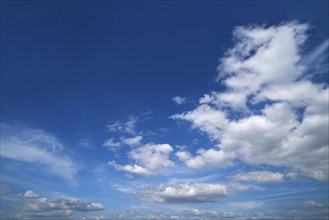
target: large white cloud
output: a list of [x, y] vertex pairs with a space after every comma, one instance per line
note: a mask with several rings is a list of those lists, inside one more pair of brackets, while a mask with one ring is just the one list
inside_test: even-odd
[[173, 162], [168, 158], [173, 149], [169, 144], [156, 144], [150, 143], [143, 146], [134, 149], [129, 152], [128, 156], [133, 159], [136, 164], [130, 165], [120, 165], [113, 161], [111, 161], [108, 163], [118, 170], [121, 170], [132, 173], [144, 175], [156, 175], [160, 173], [162, 168], [175, 166]]
[[[236, 157], [249, 164], [266, 164], [278, 166], [285, 166], [316, 179], [328, 179], [328, 84], [312, 82], [312, 73], [305, 63], [316, 62], [315, 57], [319, 60], [328, 54], [328, 43], [324, 43], [316, 50], [308, 54], [306, 58], [301, 49], [307, 39], [308, 24], [303, 24], [292, 22], [269, 27], [261, 26], [237, 27], [234, 31], [235, 45], [230, 49], [226, 53], [220, 60], [218, 80], [227, 89], [220, 92], [213, 91], [199, 100], [200, 105], [193, 110], [172, 116], [173, 119], [179, 119], [191, 122], [193, 128], [197, 128], [209, 135], [210, 138], [218, 142], [219, 149], [215, 149], [223, 154], [234, 153]], [[176, 155], [183, 161], [195, 159], [191, 156], [187, 158], [188, 153]]]
[[220, 184], [202, 183], [181, 183], [176, 185], [153, 187], [149, 187], [144, 190], [141, 194], [141, 199], [149, 202], [174, 204], [183, 203], [201, 203], [216, 202], [223, 199], [227, 197], [228, 193], [225, 185]]
[[62, 151], [63, 147], [61, 143], [52, 135], [43, 131], [44, 130], [25, 128], [21, 128], [9, 125], [10, 124], [1, 123], [1, 157], [9, 158], [15, 160], [27, 162], [32, 162], [32, 163], [45, 166], [52, 174], [62, 177], [68, 180], [73, 181], [74, 177], [77, 172], [77, 167], [73, 161], [67, 156]]

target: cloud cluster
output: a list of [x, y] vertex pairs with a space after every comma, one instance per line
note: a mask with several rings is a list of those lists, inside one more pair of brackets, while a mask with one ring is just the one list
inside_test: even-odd
[[[199, 100], [199, 106], [193, 110], [172, 116], [173, 119], [185, 120], [192, 123], [192, 127], [196, 128], [209, 135], [211, 139], [218, 142], [219, 149], [212, 149], [223, 155], [229, 155], [226, 162], [235, 157], [249, 164], [264, 164], [289, 167], [295, 171], [299, 171], [308, 176], [320, 180], [328, 178], [328, 86], [327, 82], [317, 83], [311, 80], [312, 72], [304, 64], [304, 60], [316, 62], [312, 57], [325, 57], [328, 52], [328, 44], [322, 45], [321, 49], [308, 55], [309, 59], [305, 58], [301, 49], [304, 45], [307, 38], [308, 24], [302, 24], [295, 22], [290, 22], [271, 27], [259, 26], [237, 27], [233, 32], [235, 44], [220, 60], [218, 80], [226, 89], [219, 92], [213, 91]], [[200, 156], [192, 157], [186, 152], [176, 155], [182, 160], [187, 162]], [[203, 165], [212, 160], [203, 157]], [[189, 167], [198, 166], [193, 164], [186, 163]]]
[[162, 168], [171, 167], [175, 164], [168, 158], [173, 149], [170, 145], [166, 144], [156, 144], [150, 143], [143, 146], [134, 149], [129, 152], [128, 156], [136, 163], [132, 165], [118, 165], [115, 161], [111, 161], [108, 163], [118, 170], [120, 170], [132, 173], [144, 175], [158, 175]]
[[201, 183], [180, 183], [173, 185], [168, 186], [150, 187], [146, 188], [142, 193], [141, 198], [146, 201], [150, 202], [161, 203], [173, 204], [188, 203], [203, 203], [216, 202], [223, 199], [227, 197], [228, 193], [225, 185], [221, 184]]
[[24, 203], [24, 211], [23, 215], [30, 218], [49, 218], [56, 217], [54, 218], [63, 217], [67, 217], [72, 215], [76, 211], [80, 211], [84, 212], [89, 211], [99, 211], [104, 209], [103, 205], [99, 203], [92, 203], [82, 199], [78, 199], [73, 197], [66, 197], [66, 196], [51, 198], [42, 198], [36, 193], [31, 190], [29, 190], [19, 196], [22, 198]]
[[15, 160], [26, 162], [31, 162], [38, 165], [42, 165], [46, 167], [52, 174], [62, 177], [72, 182], [77, 171], [77, 167], [71, 159], [63, 153], [63, 146], [54, 136], [43, 131], [38, 129], [21, 128], [9, 125], [10, 124], [1, 123], [1, 157], [3, 157]]

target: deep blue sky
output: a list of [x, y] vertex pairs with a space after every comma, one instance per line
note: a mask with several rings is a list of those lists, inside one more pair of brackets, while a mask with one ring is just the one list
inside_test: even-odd
[[[301, 48], [301, 54], [313, 54], [312, 49], [317, 47], [328, 39], [328, 1], [1, 1], [1, 121], [10, 132], [3, 139], [14, 136], [21, 140], [21, 136], [32, 134], [34, 128], [46, 133], [41, 139], [31, 141], [36, 144], [32, 149], [38, 149], [49, 134], [62, 144], [64, 150], [56, 158], [72, 158], [77, 168], [75, 179], [68, 183], [55, 173], [48, 175], [40, 174], [40, 178], [30, 177], [38, 174], [39, 159], [23, 159], [6, 155], [2, 157], [2, 183], [11, 188], [12, 196], [30, 189], [47, 197], [63, 194], [102, 203], [107, 211], [124, 210], [143, 206], [144, 202], [134, 203], [130, 199], [137, 196], [115, 189], [114, 184], [134, 185], [135, 191], [147, 185], [166, 184], [169, 180], [179, 178], [181, 174], [169, 174], [151, 177], [128, 176], [124, 171], [116, 170], [106, 162], [116, 160], [118, 164], [130, 164], [133, 160], [126, 157], [133, 148], [126, 146], [120, 151], [111, 151], [102, 146], [110, 137], [115, 142], [137, 135], [143, 136], [143, 143], [168, 143], [175, 149], [169, 158], [178, 163], [174, 154], [181, 149], [177, 145], [191, 146], [193, 156], [199, 148], [209, 149], [221, 142], [203, 130], [191, 129], [200, 127], [168, 118], [174, 115], [199, 107], [198, 99], [212, 91], [227, 91], [226, 87], [215, 81], [220, 58], [228, 54], [227, 50], [235, 45], [232, 34], [236, 26], [257, 26], [264, 28], [292, 21], [309, 24], [307, 41]], [[277, 166], [246, 163], [239, 157], [235, 162], [235, 166], [227, 168], [224, 173], [228, 175], [261, 169], [288, 172], [291, 167], [281, 164]], [[318, 186], [315, 191], [323, 196], [308, 199], [321, 203], [328, 195], [327, 180], [318, 182], [305, 177], [299, 182], [285, 182], [287, 188]], [[133, 133], [110, 132], [106, 125], [131, 120], [137, 118]], [[213, 181], [227, 181], [226, 177], [221, 176], [214, 179], [209, 177], [219, 172], [210, 168], [181, 175], [185, 178], [207, 177]], [[251, 191], [244, 197], [229, 197], [228, 202], [246, 201], [255, 192]], [[259, 189], [273, 189], [273, 193], [282, 193], [283, 189], [275, 185], [259, 186]], [[178, 105], [171, 99], [176, 96], [185, 97], [184, 105]], [[218, 202], [192, 207], [208, 209], [216, 208]], [[316, 75], [324, 85], [328, 85], [325, 75]], [[16, 179], [29, 180], [27, 185], [10, 180]], [[231, 111], [238, 119], [242, 113]], [[233, 206], [223, 204], [229, 210], [233, 211]], [[278, 203], [274, 209], [282, 209]], [[181, 163], [178, 170], [185, 169]]]

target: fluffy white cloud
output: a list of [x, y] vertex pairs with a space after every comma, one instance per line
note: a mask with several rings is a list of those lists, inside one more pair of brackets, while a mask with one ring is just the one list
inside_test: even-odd
[[[235, 44], [220, 60], [218, 80], [227, 89], [222, 92], [212, 92], [203, 96], [199, 101], [200, 105], [193, 110], [172, 116], [173, 119], [179, 119], [191, 122], [193, 128], [199, 129], [208, 135], [213, 140], [217, 141], [223, 154], [228, 153], [234, 153], [236, 157], [249, 164], [265, 164], [289, 167], [315, 179], [324, 179], [328, 178], [328, 116], [328, 83], [316, 83], [311, 80], [313, 73], [305, 66], [306, 60], [316, 62], [315, 57], [325, 57], [327, 53], [327, 43], [321, 46], [305, 58], [299, 49], [304, 46], [309, 25], [292, 22], [270, 27], [258, 26], [238, 27], [234, 30]], [[177, 155], [182, 160], [189, 161], [197, 158], [182, 158], [182, 155]]]
[[226, 186], [221, 184], [199, 183], [182, 183], [178, 184], [169, 186], [149, 187], [144, 190], [141, 195], [142, 199], [149, 202], [162, 203], [176, 204], [181, 203], [203, 203], [216, 202], [223, 199], [227, 197], [227, 193]]
[[77, 171], [77, 167], [69, 157], [64, 155], [62, 150], [63, 148], [59, 141], [53, 136], [41, 130], [33, 129], [27, 129], [16, 127], [3, 123], [1, 123], [1, 157], [4, 157], [16, 160], [38, 164], [45, 166], [51, 173], [69, 180], [72, 181]]
[[173, 149], [170, 145], [166, 144], [156, 144], [150, 143], [135, 149], [129, 152], [128, 156], [136, 162], [136, 164], [130, 165], [120, 165], [113, 161], [111, 161], [108, 163], [118, 170], [144, 175], [158, 175], [162, 168], [174, 166], [174, 164], [170, 159], [169, 161], [169, 156]]
[[212, 149], [207, 150], [203, 149], [199, 149], [197, 152], [198, 156], [192, 157], [190, 153], [186, 151], [180, 151], [176, 153], [176, 155], [182, 162], [183, 160], [187, 167], [197, 169], [201, 168], [205, 166], [218, 167], [224, 167], [232, 164], [232, 162], [235, 157], [235, 153], [233, 152], [225, 152], [220, 150]]
[[186, 102], [186, 98], [180, 97], [181, 96], [176, 96], [172, 98], [172, 102], [173, 100], [176, 104], [180, 105], [185, 103]]
[[122, 143], [123, 143], [130, 146], [134, 146], [139, 145], [142, 139], [142, 136], [134, 136], [136, 137], [127, 138], [123, 138], [121, 139]]
[[268, 183], [283, 182], [284, 180], [284, 176], [282, 173], [266, 171], [251, 171], [253, 172], [243, 173], [237, 174], [231, 177], [232, 179], [242, 181], [249, 182]]

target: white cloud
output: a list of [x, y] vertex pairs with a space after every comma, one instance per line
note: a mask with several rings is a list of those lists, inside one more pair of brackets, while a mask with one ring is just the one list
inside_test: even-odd
[[77, 171], [77, 167], [76, 166], [71, 159], [63, 154], [62, 149], [63, 147], [55, 137], [41, 130], [31, 129], [26, 129], [15, 127], [1, 122], [1, 156], [15, 160], [27, 162], [31, 162], [35, 164], [39, 164], [45, 166], [51, 173], [69, 180], [72, 182]]
[[137, 116], [132, 115], [130, 116], [129, 116], [127, 121], [123, 122], [117, 121], [113, 123], [107, 124], [106, 127], [107, 127], [109, 131], [114, 132], [121, 132], [131, 134], [133, 135], [136, 134], [135, 128], [137, 121], [138, 123], [139, 117]]
[[178, 96], [176, 96], [172, 98], [172, 102], [173, 100], [176, 104], [180, 105], [185, 103], [186, 102], [186, 98]]
[[267, 183], [274, 183], [283, 182], [284, 180], [284, 175], [280, 173], [276, 172], [264, 171], [254, 171], [250, 172], [237, 174], [231, 177], [232, 179], [242, 181], [248, 182]]
[[160, 173], [162, 168], [175, 166], [171, 160], [169, 160], [169, 156], [173, 149], [170, 145], [166, 144], [156, 144], [150, 143], [135, 149], [129, 152], [128, 156], [136, 162], [136, 164], [130, 165], [118, 165], [115, 161], [111, 161], [108, 163], [118, 170], [122, 170], [128, 172], [144, 175], [156, 175]]
[[253, 209], [261, 207], [264, 205], [264, 202], [258, 201], [249, 201], [245, 202], [232, 202], [228, 204], [230, 206], [236, 209]]
[[232, 152], [225, 152], [220, 150], [212, 149], [207, 150], [203, 149], [199, 149], [197, 152], [198, 156], [192, 157], [190, 153], [186, 151], [180, 151], [176, 153], [176, 156], [180, 159], [178, 160], [184, 161], [187, 167], [195, 169], [199, 169], [205, 166], [216, 167], [224, 167], [232, 164], [234, 157], [235, 159], [235, 154]]
[[103, 146], [108, 148], [110, 149], [114, 148], [118, 148], [121, 147], [121, 143], [120, 142], [116, 142], [115, 143], [114, 138], [110, 138], [106, 140], [105, 141], [103, 144]]
[[[290, 22], [270, 27], [258, 26], [238, 27], [234, 30], [235, 44], [220, 60], [220, 64], [218, 68], [218, 81], [227, 88], [224, 92], [213, 92], [206, 94], [199, 100], [200, 105], [193, 110], [172, 116], [173, 119], [179, 119], [191, 122], [193, 128], [196, 128], [209, 135], [211, 139], [217, 141], [223, 153], [235, 153], [236, 157], [246, 163], [253, 164], [264, 164], [289, 167], [315, 179], [328, 179], [328, 119], [328, 84], [312, 82], [309, 76], [313, 74], [310, 69], [305, 67], [302, 60], [317, 61], [313, 58], [306, 59], [301, 50], [307, 37], [308, 24], [300, 24], [296, 22]], [[327, 42], [309, 55], [319, 59], [325, 56], [328, 47]], [[199, 159], [194, 162], [202, 161]]]
[[303, 203], [305, 204], [304, 205], [308, 207], [325, 207], [329, 205], [327, 205], [313, 201], [307, 201]]
[[31, 190], [29, 190], [27, 191], [21, 195], [21, 197], [26, 198], [37, 198], [40, 196], [38, 194]]
[[32, 191], [28, 190], [20, 196], [23, 200], [25, 206], [24, 209], [24, 215], [30, 218], [53, 217], [64, 217], [71, 216], [75, 212], [80, 211], [84, 212], [89, 211], [97, 211], [104, 210], [103, 204], [89, 202], [85, 200], [72, 197], [62, 196], [61, 197], [49, 198], [39, 197], [39, 195]]
[[162, 203], [176, 204], [183, 203], [203, 203], [216, 202], [221, 200], [227, 197], [227, 193], [226, 186], [221, 184], [199, 183], [182, 183], [178, 184], [169, 186], [149, 187], [142, 191], [141, 196], [142, 199], [149, 202]]
[[130, 146], [134, 146], [139, 145], [142, 139], [142, 136], [134, 136], [136, 137], [127, 138], [123, 138], [121, 139], [122, 143], [123, 143]]

